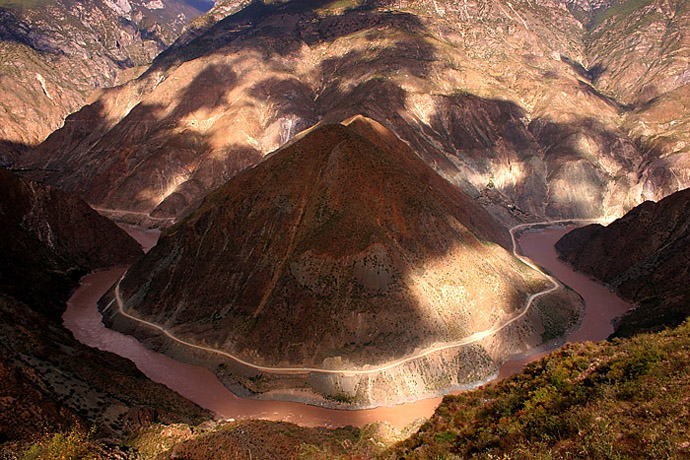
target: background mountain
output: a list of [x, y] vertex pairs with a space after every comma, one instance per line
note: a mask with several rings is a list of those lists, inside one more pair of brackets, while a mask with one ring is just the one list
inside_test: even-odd
[[[323, 124], [253, 168], [239, 174], [207, 198], [193, 214], [164, 233], [155, 249], [130, 268], [120, 284], [120, 295], [128, 313], [163, 326], [183, 340], [231, 353], [255, 364], [278, 367], [311, 367], [349, 369], [386, 364], [438, 345], [462, 340], [510, 321], [524, 309], [528, 296], [551, 285], [545, 277], [513, 256], [509, 235], [474, 199], [453, 187], [383, 126], [369, 119], [357, 116], [343, 124]], [[530, 314], [485, 340], [416, 360], [388, 371], [354, 376], [309, 376], [308, 385], [318, 393], [358, 406], [432, 394], [452, 385], [477, 383], [491, 375], [508, 355], [542, 344], [547, 324], [558, 323], [535, 307]], [[249, 368], [251, 385], [237, 377], [247, 374], [247, 368], [234, 372], [235, 363], [209, 353], [208, 358], [193, 350], [193, 359], [261, 394], [271, 389], [302, 388], [302, 375], [275, 382], [276, 376]], [[121, 316], [114, 307], [106, 313], [114, 327], [147, 339], [153, 332]], [[579, 303], [563, 301], [562, 330], [577, 322]], [[154, 346], [176, 356], [185, 356], [184, 347], [162, 345], [154, 340]]]
[[[404, 185], [393, 197], [407, 197], [405, 209], [460, 206], [479, 222], [444, 226], [446, 233], [480, 236], [480, 245], [499, 253], [507, 241], [501, 227], [476, 206], [477, 201], [505, 223], [530, 215], [561, 216], [618, 215], [645, 199], [658, 199], [688, 186], [689, 85], [687, 0], [404, 1], [329, 1], [255, 2], [220, 0], [209, 13], [195, 20], [137, 81], [92, 96], [91, 103], [20, 163], [30, 174], [73, 190], [117, 216], [165, 225], [191, 211], [210, 190], [294, 139], [301, 130], [320, 124], [306, 146], [292, 145], [294, 158], [305, 152], [343, 167], [348, 179], [315, 190], [333, 189], [347, 198], [361, 194], [362, 163], [335, 161], [368, 143], [411, 155], [388, 134], [377, 142], [355, 131], [327, 124], [361, 112], [377, 119], [421, 156], [425, 162], [467, 194], [460, 196], [418, 165], [407, 172], [424, 178]], [[25, 438], [80, 422], [95, 423], [108, 435], [150, 419], [187, 420], [200, 414], [199, 409], [143, 377], [129, 362], [79, 345], [56, 321], [65, 298], [83, 271], [138, 256], [131, 242], [77, 199], [0, 171], [0, 269], [0, 391], [0, 440]], [[501, 384], [447, 399], [415, 436], [382, 454], [380, 458], [527, 458], [687, 458], [687, 368], [688, 324], [676, 329], [608, 343], [569, 346]], [[60, 124], [63, 115], [81, 106], [92, 88], [128, 80], [169, 41], [166, 24], [178, 24], [176, 18], [138, 19], [171, 2], [122, 0], [44, 4], [40, 1], [5, 3], [0, 17], [3, 87], [2, 162], [10, 162]], [[687, 194], [683, 191], [655, 204], [645, 203], [606, 229], [589, 226], [561, 240], [563, 254], [641, 305], [618, 326], [620, 336], [679, 323], [687, 310]], [[163, 238], [169, 260], [160, 254], [162, 277], [188, 284], [221, 247], [207, 237], [242, 248], [242, 237], [254, 244], [268, 233], [289, 253], [293, 246], [279, 229], [296, 211], [268, 181], [267, 167], [294, 173], [287, 182], [298, 195], [310, 169], [284, 163], [276, 155], [242, 176], [251, 195], [227, 185]], [[252, 458], [252, 452], [291, 458], [373, 457], [383, 446], [371, 429], [331, 431], [249, 421], [230, 423], [220, 430], [160, 428], [190, 438], [165, 455]], [[324, 296], [341, 283], [329, 258], [277, 259], [285, 266], [266, 284], [267, 273], [241, 273], [265, 288], [272, 301], [291, 296], [297, 283]], [[346, 225], [321, 226], [339, 216], [330, 211], [348, 211], [346, 223], [364, 221], [375, 230], [371, 210], [381, 203], [370, 193], [359, 207], [311, 206], [302, 244], [346, 241], [338, 250], [349, 251], [364, 240]], [[276, 223], [256, 233], [221, 233], [213, 224], [226, 212], [220, 202], [242, 199], [259, 205], [260, 217], [243, 208], [244, 218]], [[224, 313], [175, 307], [192, 326], [180, 332], [194, 334]], [[387, 276], [354, 263], [367, 295], [375, 295]], [[103, 253], [89, 247], [97, 232], [116, 242]], [[198, 297], [204, 301], [220, 295], [227, 285], [214, 283]], [[394, 217], [384, 222], [408, 233], [414, 226]], [[475, 368], [489, 369], [489, 359], [475, 349]], [[316, 141], [318, 136], [347, 141], [338, 149]], [[103, 406], [123, 410], [116, 421], [104, 418]], [[167, 288], [154, 284], [152, 294], [171, 301]], [[409, 190], [430, 180], [433, 184], [413, 199]], [[58, 392], [59, 388], [90, 388], [90, 394]], [[191, 258], [181, 242], [209, 256]], [[247, 377], [246, 388], [259, 389], [265, 382]], [[131, 282], [160, 276], [141, 270]], [[342, 348], [354, 357], [358, 343], [346, 342]], [[60, 240], [62, 226], [77, 239]], [[287, 265], [297, 281], [286, 282]], [[409, 270], [415, 276], [424, 277], [429, 271]], [[410, 251], [423, 259], [424, 248]]]
[[41, 142], [53, 131], [61, 126], [66, 115], [83, 107], [93, 89], [112, 86], [134, 77], [177, 37], [189, 21], [210, 8], [212, 2], [204, 0], [34, 0], [30, 1], [2, 0], [0, 6], [0, 165], [14, 162], [22, 151]]
[[160, 55], [138, 80], [103, 93], [21, 162], [37, 177], [79, 193], [97, 207], [130, 212], [132, 218], [152, 217], [173, 219], [193, 209], [206, 193], [318, 122], [335, 122], [359, 113], [377, 120], [410, 145], [434, 169], [507, 222], [523, 213], [553, 217], [619, 215], [647, 198], [657, 199], [688, 185], [687, 110], [683, 110], [686, 90], [688, 1], [589, 3], [589, 16], [574, 14], [575, 4], [561, 1], [469, 2], [431, 1], [295, 1], [283, 2], [225, 2], [231, 15], [217, 21], [221, 14], [209, 14], [176, 45]]
[[82, 276], [91, 270], [129, 264], [142, 255], [140, 246], [117, 226], [91, 209], [79, 198], [44, 185], [29, 181], [0, 168], [0, 395], [0, 442], [31, 439], [51, 431], [67, 429], [76, 424], [83, 426], [97, 425], [101, 435], [118, 436], [152, 420], [193, 421], [205, 413], [172, 391], [145, 378], [132, 363], [117, 356], [81, 345], [62, 325], [61, 316], [68, 298]]
[[690, 313], [690, 264], [690, 188], [670, 195], [657, 203], [645, 202], [606, 227], [592, 225], [574, 230], [563, 237], [556, 245], [559, 256], [579, 270], [592, 276], [615, 289], [620, 296], [638, 304], [637, 308], [621, 318], [615, 332], [616, 336], [628, 336], [645, 331], [652, 331], [681, 324]]

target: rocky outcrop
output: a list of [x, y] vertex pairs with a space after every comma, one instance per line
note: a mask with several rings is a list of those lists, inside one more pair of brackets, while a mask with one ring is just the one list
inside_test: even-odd
[[0, 124], [0, 165], [14, 164], [23, 152], [41, 142], [53, 131], [62, 125], [65, 117], [83, 106], [94, 89], [112, 86], [135, 77], [159, 53], [176, 38], [188, 21], [210, 7], [210, 2], [181, 0], [91, 0], [85, 1], [60, 0], [52, 2], [35, 2], [29, 5], [19, 2], [5, 2], [0, 8]]
[[[642, 81], [631, 62], [638, 51], [608, 47], [638, 39], [634, 27], [617, 26], [628, 17], [615, 13], [596, 29], [587, 29], [561, 1], [478, 2], [474, 3], [437, 1], [311, 2], [296, 0], [288, 2], [225, 2], [213, 11], [235, 12], [221, 20], [212, 12], [207, 22], [158, 57], [141, 78], [121, 88], [103, 92], [91, 105], [70, 119], [39, 148], [26, 157], [23, 166], [34, 169], [32, 176], [74, 191], [99, 208], [127, 211], [134, 220], [150, 215], [164, 225], [194, 209], [205, 194], [318, 122], [336, 122], [359, 113], [378, 120], [416, 150], [434, 169], [468, 194], [482, 196], [495, 214], [508, 223], [524, 213], [552, 217], [595, 217], [621, 214], [647, 198], [660, 198], [690, 183], [683, 169], [688, 161], [680, 142], [684, 121], [673, 124], [677, 136], [668, 140], [668, 113], [684, 116], [680, 106], [665, 105], [654, 111], [618, 96], [629, 89], [617, 75], [626, 75], [625, 81]], [[682, 44], [685, 33], [680, 16], [669, 23], [669, 34]], [[656, 75], [670, 78], [685, 54], [675, 51], [667, 57], [675, 63]], [[666, 59], [668, 47], [645, 40], [659, 59]], [[682, 91], [681, 87], [665, 85], [658, 91]], [[672, 12], [667, 10], [653, 22], [664, 22]], [[622, 58], [602, 62], [608, 55]]]
[[87, 426], [97, 422], [105, 435], [118, 435], [131, 429], [130, 410], [140, 407], [151, 407], [160, 420], [191, 420], [203, 412], [166, 388], [148, 381], [132, 363], [116, 356], [83, 346], [62, 325], [61, 315], [66, 301], [82, 274], [90, 270], [131, 263], [142, 255], [141, 248], [124, 231], [97, 213], [77, 197], [18, 177], [0, 168], [0, 382], [0, 441], [29, 439], [54, 430], [62, 430], [77, 422]]
[[645, 331], [655, 331], [665, 327], [679, 325], [690, 313], [690, 219], [690, 188], [671, 195], [657, 203], [645, 202], [608, 226], [592, 225], [573, 231], [563, 237], [556, 246], [559, 256], [582, 272], [589, 274], [614, 288], [619, 295], [638, 304], [636, 309], [623, 316], [616, 328], [615, 335], [626, 336]]
[[[380, 124], [363, 117], [356, 117], [343, 124], [322, 125], [230, 181], [208, 197], [193, 214], [163, 234], [156, 248], [129, 269], [116, 291], [127, 314], [159, 324], [181, 340], [233, 355], [260, 366], [296, 368], [296, 372], [266, 372], [248, 366], [236, 373], [237, 362], [217, 354], [200, 352], [163, 338], [153, 345], [173, 355], [201, 362], [236, 384], [271, 397], [305, 398], [288, 390], [307, 383], [314, 392], [354, 405], [393, 402], [437, 393], [446, 388], [486, 380], [511, 352], [540, 344], [543, 324], [536, 311], [497, 334], [454, 348], [378, 372], [336, 372], [341, 369], [367, 369], [405, 358], [442, 344], [458, 342], [509, 322], [524, 309], [528, 296], [550, 285], [542, 275], [512, 256], [509, 234], [470, 197], [439, 176], [406, 145]], [[112, 325], [148, 340], [156, 332], [109, 308], [107, 314]], [[334, 369], [328, 375], [299, 368]]]

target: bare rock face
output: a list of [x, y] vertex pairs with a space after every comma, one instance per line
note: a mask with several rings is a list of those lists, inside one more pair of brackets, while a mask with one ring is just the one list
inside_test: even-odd
[[[649, 197], [658, 198], [688, 185], [686, 152], [681, 140], [685, 116], [674, 96], [655, 110], [639, 97], [625, 98], [634, 82], [641, 95], [646, 81], [674, 78], [680, 83], [686, 28], [682, 27], [684, 6], [655, 15], [653, 24], [664, 24], [677, 52], [667, 53], [662, 41], [644, 40], [645, 46], [626, 48], [622, 44], [640, 41], [631, 17], [643, 20], [637, 9], [627, 17], [613, 6], [590, 2], [589, 10], [610, 17], [586, 28], [561, 1], [532, 2], [368, 1], [341, 2], [296, 0], [287, 2], [222, 2], [166, 52], [162, 53], [139, 79], [117, 89], [105, 91], [21, 162], [36, 177], [78, 193], [95, 206], [134, 219], [155, 217], [162, 226], [194, 209], [205, 194], [318, 122], [335, 122], [360, 113], [380, 122], [411, 146], [431, 167], [468, 194], [483, 197], [506, 222], [524, 213], [554, 218], [619, 215]], [[659, 97], [649, 104], [659, 104], [664, 91], [685, 91], [676, 83], [657, 85]], [[650, 47], [649, 66], [635, 67], [637, 54]], [[673, 121], [672, 140], [665, 134]], [[674, 113], [680, 120], [665, 120]]]
[[0, 91], [2, 98], [0, 105], [0, 165], [14, 164], [23, 152], [41, 142], [53, 131], [62, 125], [65, 117], [83, 106], [94, 89], [112, 86], [135, 77], [168, 45], [173, 42], [188, 22], [211, 6], [209, 2], [181, 0], [60, 0], [48, 2], [31, 2], [30, 6], [19, 2], [5, 2], [0, 5]]
[[623, 317], [617, 327], [614, 335], [627, 336], [641, 332], [658, 330], [664, 327], [678, 326], [690, 313], [690, 219], [690, 188], [673, 194], [657, 203], [645, 202], [608, 226], [593, 225], [572, 231], [561, 239], [556, 246], [560, 256], [579, 270], [591, 275], [614, 288], [623, 298], [636, 302], [639, 307]]
[[[256, 167], [239, 174], [207, 198], [194, 213], [164, 233], [153, 251], [130, 268], [118, 288], [126, 312], [161, 325], [183, 340], [214, 348], [260, 365], [349, 369], [387, 363], [443, 343], [456, 342], [509, 321], [524, 308], [527, 297], [549, 285], [544, 277], [511, 255], [509, 234], [470, 197], [439, 176], [406, 145], [380, 124], [362, 116], [343, 123], [322, 125], [272, 155]], [[383, 375], [345, 377], [314, 374], [307, 384], [319, 394], [346, 393], [363, 405], [418, 397], [457, 384], [469, 384], [486, 379], [506, 356], [519, 348], [541, 344], [541, 321], [531, 316], [506, 335], [491, 336], [489, 345], [481, 340], [388, 371]], [[131, 331], [147, 340], [152, 332], [121, 316], [114, 307], [106, 312], [115, 328]], [[216, 368], [222, 357], [211, 356], [200, 360], [226, 378], [229, 364]], [[155, 346], [176, 356], [185, 355], [184, 348], [166, 341]], [[303, 376], [276, 383], [272, 390], [292, 388]], [[256, 378], [252, 384], [239, 383], [247, 388], [256, 388]]]
[[645, 2], [621, 2], [600, 14], [588, 34], [587, 65], [592, 82], [600, 91], [625, 108], [626, 114], [622, 127], [639, 146], [646, 158], [645, 166], [640, 170], [639, 189], [643, 199], [657, 201], [675, 191], [688, 187], [690, 178], [690, 110], [690, 61], [688, 52], [690, 48], [690, 31], [687, 26], [690, 21], [690, 2], [649, 1]]

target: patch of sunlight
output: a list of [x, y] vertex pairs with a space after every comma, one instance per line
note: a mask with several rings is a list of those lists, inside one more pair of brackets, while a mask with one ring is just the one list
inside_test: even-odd
[[[505, 303], [516, 298], [515, 288], [503, 278], [513, 278], [515, 272], [507, 273], [502, 269], [497, 270], [487, 259], [496, 257], [498, 249], [488, 249], [477, 246], [470, 249], [464, 246], [456, 246], [441, 257], [427, 260], [422, 267], [412, 270], [407, 274], [409, 286], [420, 311], [421, 316], [426, 318], [440, 330], [445, 330], [449, 339], [457, 340], [491, 328], [495, 325], [505, 321], [514, 314], [515, 304], [506, 309]], [[508, 264], [513, 262], [506, 260]]]
[[175, 174], [161, 173], [160, 172], [158, 184], [143, 189], [137, 194], [136, 198], [139, 200], [144, 200], [150, 202], [153, 208], [159, 205], [168, 197], [175, 192], [177, 188], [191, 177], [191, 171], [187, 171]]
[[490, 169], [490, 171], [481, 175], [481, 184], [476, 184], [483, 187], [485, 186], [494, 187], [501, 191], [512, 190], [526, 179], [527, 174], [523, 163], [519, 163], [500, 164], [493, 164]]

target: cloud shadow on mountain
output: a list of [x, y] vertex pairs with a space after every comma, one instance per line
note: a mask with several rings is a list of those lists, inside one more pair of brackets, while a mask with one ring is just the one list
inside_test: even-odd
[[266, 3], [256, 0], [238, 12], [221, 20], [202, 35], [181, 47], [173, 45], [157, 57], [144, 75], [154, 72], [165, 71], [184, 62], [221, 52], [223, 48], [235, 43], [245, 49], [253, 49], [264, 54], [266, 60], [270, 61], [273, 56], [286, 56], [297, 51], [304, 45], [312, 46], [321, 43], [334, 41], [338, 38], [354, 34], [361, 31], [384, 27], [392, 27], [410, 32], [418, 32], [424, 28], [417, 16], [407, 13], [387, 11], [375, 11], [379, 1], [364, 2], [361, 6], [344, 9], [343, 14], [319, 16], [316, 11], [331, 5], [332, 0], [294, 0], [283, 3]]

